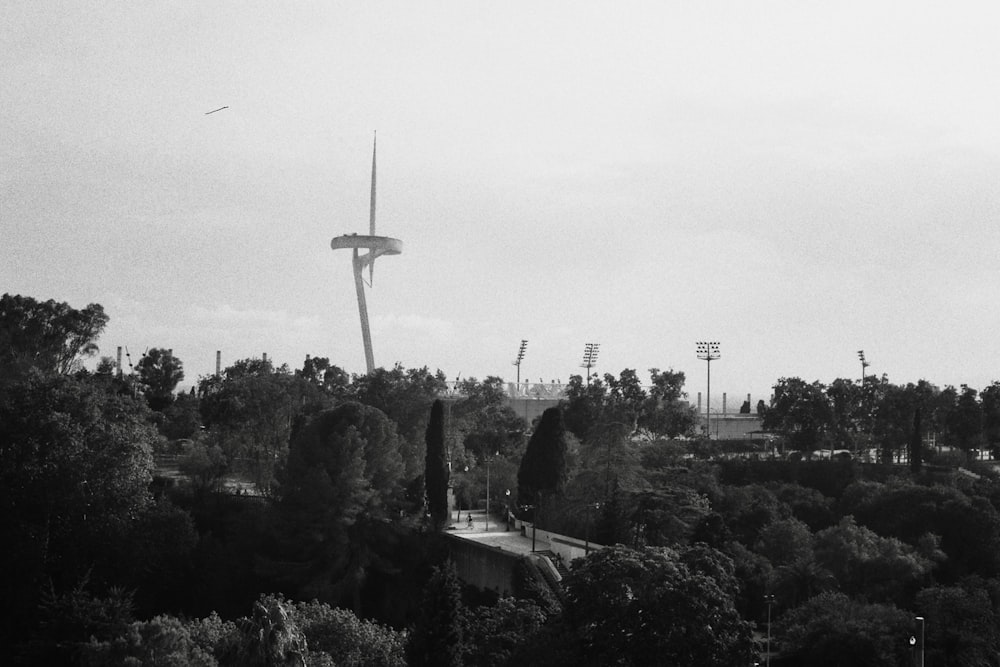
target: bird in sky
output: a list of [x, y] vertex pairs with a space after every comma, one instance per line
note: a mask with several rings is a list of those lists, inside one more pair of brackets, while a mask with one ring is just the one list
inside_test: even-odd
[[205, 115], [209, 115], [218, 111], [220, 111], [224, 109], [228, 109], [228, 106], [225, 106], [221, 107], [205, 113]]

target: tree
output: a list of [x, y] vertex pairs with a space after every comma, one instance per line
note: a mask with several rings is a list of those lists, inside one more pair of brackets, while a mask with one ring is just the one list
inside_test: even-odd
[[463, 621], [464, 611], [461, 600], [461, 589], [453, 563], [447, 561], [442, 567], [435, 567], [424, 591], [422, 612], [411, 632], [406, 650], [409, 667], [461, 667], [463, 648]]
[[830, 403], [831, 413], [830, 433], [834, 446], [838, 448], [851, 449], [856, 441], [860, 427], [863, 422], [864, 401], [863, 388], [850, 380], [839, 378], [831, 383], [825, 390]]
[[262, 494], [274, 493], [278, 472], [284, 464], [288, 451], [289, 441], [296, 423], [327, 406], [317, 388], [301, 377], [292, 375], [285, 366], [277, 368], [260, 359], [246, 359], [238, 361], [226, 369], [221, 377], [203, 377], [199, 383], [200, 409], [203, 422], [223, 451], [232, 472], [246, 476]]
[[996, 594], [996, 580], [987, 582], [976, 576], [953, 586], [935, 586], [926, 588], [917, 593], [915, 607], [928, 620], [925, 628], [926, 658], [927, 664], [952, 666], [967, 665], [995, 665], [1000, 651], [1000, 626], [995, 600], [991, 600], [990, 593]]
[[524, 443], [524, 433], [528, 425], [508, 404], [503, 380], [495, 376], [490, 376], [481, 382], [473, 377], [459, 382], [458, 392], [465, 397], [455, 403], [451, 412], [451, 428], [461, 434], [464, 449], [476, 456], [480, 463], [485, 456], [491, 456], [497, 453], [506, 458], [520, 456]]
[[485, 606], [470, 610], [465, 616], [463, 628], [463, 635], [465, 642], [465, 652], [462, 663], [468, 667], [504, 667], [511, 664], [511, 656], [518, 646], [524, 644], [526, 638], [540, 630], [546, 622], [548, 614], [536, 601], [506, 597], [499, 600], [495, 605]]
[[[655, 368], [649, 369], [652, 382], [652, 387], [644, 404], [638, 420], [638, 426], [655, 438], [674, 438], [692, 435], [698, 420], [696, 408], [687, 402], [687, 394], [683, 390], [686, 375], [681, 371], [675, 372], [671, 369], [662, 372]], [[746, 412], [749, 413], [749, 403], [746, 403]]]
[[22, 381], [0, 390], [0, 544], [0, 578], [9, 610], [16, 610], [16, 618], [0, 624], [5, 633], [32, 619], [37, 606], [41, 583], [51, 579], [57, 593], [75, 587], [88, 576], [98, 595], [134, 570], [130, 549], [133, 542], [135, 524], [152, 502], [148, 489], [153, 465], [152, 448], [157, 436], [149, 421], [147, 408], [127, 395], [108, 393], [99, 383], [65, 376], [32, 374]]
[[964, 385], [957, 397], [954, 407], [947, 415], [948, 443], [959, 448], [971, 456], [972, 451], [982, 445], [983, 439], [983, 415], [976, 390]]
[[854, 595], [865, 595], [868, 600], [876, 601], [897, 602], [905, 591], [918, 585], [927, 577], [935, 565], [933, 561], [918, 553], [916, 549], [895, 538], [881, 537], [870, 529], [857, 525], [852, 516], [847, 516], [837, 525], [819, 532], [815, 537], [815, 551], [817, 563], [831, 572], [836, 578], [843, 592]]
[[997, 449], [1000, 445], [1000, 382], [995, 381], [980, 392], [980, 403], [983, 415], [983, 435], [986, 442], [991, 448]]
[[294, 371], [296, 375], [303, 378], [327, 395], [339, 400], [344, 400], [348, 398], [351, 390], [350, 383], [350, 376], [342, 368], [331, 364], [327, 357], [314, 357], [307, 355], [303, 363], [302, 369]]
[[754, 550], [768, 558], [772, 565], [776, 567], [789, 564], [797, 560], [812, 557], [813, 541], [813, 536], [808, 526], [800, 520], [792, 518], [774, 521], [764, 526], [759, 533]]
[[282, 551], [276, 559], [276, 576], [283, 577], [300, 595], [333, 602], [349, 598], [356, 608], [360, 607], [360, 592], [370, 565], [380, 563], [376, 545], [389, 517], [399, 516], [403, 468], [395, 425], [379, 410], [352, 401], [318, 414], [298, 431], [292, 440], [286, 466], [281, 479], [281, 510], [285, 534], [281, 538]]
[[176, 397], [163, 411], [163, 420], [159, 427], [162, 434], [169, 439], [173, 440], [194, 438], [201, 430], [202, 424], [200, 412], [200, 401], [195, 394], [181, 392]]
[[891, 667], [907, 664], [909, 648], [903, 638], [912, 635], [912, 615], [891, 605], [871, 604], [853, 600], [841, 593], [827, 593], [817, 595], [800, 606], [786, 612], [774, 623], [774, 632], [781, 644], [784, 654], [790, 656], [793, 664], [809, 665], [813, 667], [836, 667], [842, 665], [861, 667]]
[[899, 484], [886, 485], [860, 481], [848, 487], [841, 498], [841, 512], [854, 516], [858, 523], [884, 536], [895, 537], [910, 545], [918, 545], [928, 533], [939, 536], [941, 550], [948, 556], [934, 574], [941, 583], [952, 583], [972, 572], [988, 578], [1000, 572], [1000, 515], [985, 497], [970, 496], [957, 489], [941, 485]]
[[402, 439], [400, 443], [407, 479], [411, 481], [423, 473], [424, 463], [423, 438], [431, 405], [446, 388], [445, 376], [440, 370], [432, 374], [427, 367], [406, 369], [397, 363], [392, 369], [377, 368], [370, 374], [354, 377], [352, 385], [353, 399], [378, 409], [396, 423]]
[[519, 467], [517, 476], [518, 492], [518, 504], [536, 506], [543, 494], [562, 492], [567, 478], [566, 457], [566, 433], [561, 410], [557, 407], [545, 409], [529, 442]]
[[428, 509], [433, 520], [440, 524], [448, 519], [448, 504], [447, 493], [449, 472], [445, 458], [444, 443], [444, 412], [443, 403], [436, 399], [431, 408], [431, 415], [426, 434], [426, 448], [425, 481]]
[[405, 633], [359, 617], [349, 610], [333, 607], [323, 603], [314, 601], [289, 603], [289, 612], [305, 636], [309, 650], [309, 664], [326, 664], [319, 661], [328, 657], [334, 665], [363, 665], [367, 667], [405, 667]]
[[734, 607], [733, 596], [739, 585], [733, 576], [733, 562], [720, 552], [703, 545], [681, 550], [650, 547], [637, 551], [619, 545], [591, 553], [586, 559], [578, 561], [563, 581], [566, 595], [564, 617], [579, 648], [580, 665], [639, 665], [664, 664], [718, 666], [744, 663], [752, 645], [750, 624], [742, 620]]
[[832, 423], [832, 412], [825, 386], [817, 381], [810, 384], [796, 377], [780, 379], [774, 387], [774, 394], [769, 407], [765, 412], [762, 425], [765, 430], [777, 431], [782, 434], [793, 448], [806, 451], [811, 451], [824, 445]]
[[76, 310], [66, 303], [50, 300], [41, 303], [33, 298], [5, 293], [0, 299], [0, 383], [14, 381], [33, 368], [45, 373], [69, 374], [78, 369], [82, 358], [89, 357], [98, 352], [96, 340], [103, 331], [109, 319], [100, 304], [90, 304], [82, 310]]
[[172, 354], [172, 350], [152, 348], [140, 359], [136, 367], [139, 377], [139, 383], [149, 406], [154, 411], [163, 412], [174, 400], [173, 393], [178, 383], [184, 379], [183, 362]]

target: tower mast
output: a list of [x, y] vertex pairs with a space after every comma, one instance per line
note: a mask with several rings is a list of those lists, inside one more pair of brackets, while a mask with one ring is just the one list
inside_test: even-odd
[[[365, 292], [363, 274], [365, 266], [369, 267], [369, 287], [372, 283], [374, 260], [383, 255], [393, 255], [402, 253], [402, 242], [398, 239], [375, 235], [376, 187], [376, 157], [377, 137], [373, 141], [372, 176], [370, 206], [370, 223], [368, 235], [349, 234], [332, 238], [331, 249], [349, 248], [353, 250], [352, 263], [359, 311], [367, 373], [371, 374], [375, 368]], [[368, 253], [360, 254], [362, 249], [367, 249]]]

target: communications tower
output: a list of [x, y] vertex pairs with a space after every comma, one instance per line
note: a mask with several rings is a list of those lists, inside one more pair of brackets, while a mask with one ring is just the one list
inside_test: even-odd
[[334, 237], [331, 241], [331, 248], [335, 250], [343, 248], [353, 249], [353, 269], [358, 303], [367, 371], [370, 375], [375, 368], [364, 287], [366, 282], [363, 276], [364, 268], [368, 268], [369, 276], [367, 283], [370, 288], [373, 281], [374, 260], [383, 255], [396, 255], [402, 253], [402, 241], [398, 239], [375, 235], [376, 205], [376, 159], [377, 137], [373, 142], [373, 153], [370, 204], [370, 226], [368, 235], [350, 234]]

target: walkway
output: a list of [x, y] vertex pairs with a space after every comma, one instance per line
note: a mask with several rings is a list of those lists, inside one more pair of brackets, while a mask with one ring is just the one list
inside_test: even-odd
[[[519, 530], [515, 529], [512, 522], [510, 530], [505, 530], [504, 522], [491, 514], [488, 525], [485, 510], [461, 511], [461, 518], [456, 521], [456, 513], [451, 514], [451, 523], [447, 530], [453, 536], [523, 555], [532, 553], [532, 540], [529, 528], [527, 536], [522, 536]], [[548, 548], [546, 544], [540, 542], [535, 545], [537, 549]], [[470, 528], [467, 516], [472, 516], [472, 524]]]

